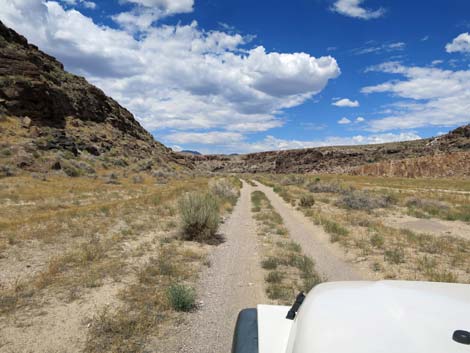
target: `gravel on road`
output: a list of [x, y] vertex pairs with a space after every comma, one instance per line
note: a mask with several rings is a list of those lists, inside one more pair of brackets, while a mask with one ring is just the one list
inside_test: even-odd
[[317, 271], [325, 276], [328, 281], [366, 280], [371, 278], [365, 272], [344, 260], [344, 252], [340, 249], [335, 248], [329, 241], [329, 237], [324, 230], [320, 226], [316, 226], [313, 222], [285, 201], [270, 188], [260, 183], [256, 182], [259, 190], [265, 193], [272, 205], [282, 217], [292, 239], [301, 245], [304, 253], [315, 261]]
[[264, 292], [264, 280], [259, 258], [256, 230], [256, 225], [251, 214], [251, 193], [253, 188], [244, 182], [240, 197], [232, 213], [221, 227], [220, 231], [226, 241], [216, 248], [209, 258], [211, 265], [202, 274], [197, 288], [202, 305], [197, 312], [191, 314], [187, 323], [183, 324], [178, 328], [178, 332], [173, 339], [176, 346], [175, 352], [208, 353], [230, 353], [234, 328], [239, 311], [267, 301]]

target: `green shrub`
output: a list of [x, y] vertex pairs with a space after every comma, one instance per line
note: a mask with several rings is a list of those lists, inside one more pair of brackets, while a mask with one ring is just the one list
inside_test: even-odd
[[186, 240], [207, 241], [213, 239], [216, 235], [219, 224], [219, 206], [217, 198], [212, 193], [204, 193], [195, 192], [191, 193], [188, 193], [179, 200], [179, 208], [182, 220], [182, 228], [183, 238]]
[[193, 288], [180, 284], [173, 284], [168, 288], [167, 293], [168, 299], [172, 308], [177, 311], [182, 311], [186, 312], [192, 310], [195, 306], [196, 294]]
[[309, 208], [313, 206], [315, 204], [315, 200], [313, 196], [311, 195], [305, 195], [301, 197], [300, 202], [300, 206], [305, 208]]
[[281, 300], [283, 304], [288, 304], [292, 302], [292, 299], [295, 294], [294, 293], [292, 289], [286, 287], [279, 284], [269, 284], [266, 290], [267, 295], [269, 299], [277, 300]]
[[261, 265], [264, 270], [265, 269], [269, 270], [273, 270], [277, 268], [279, 264], [279, 260], [273, 257], [269, 257], [265, 259], [261, 262]]
[[384, 256], [385, 261], [395, 264], [400, 264], [405, 262], [405, 252], [403, 248], [398, 247], [393, 249], [387, 250], [385, 251]]
[[251, 193], [251, 199], [253, 206], [252, 211], [255, 212], [260, 212], [261, 210], [261, 202], [266, 199], [266, 197], [264, 193], [258, 190]]
[[458, 280], [457, 276], [453, 273], [448, 271], [443, 271], [441, 272], [433, 270], [426, 273], [427, 280], [433, 282], [453, 283], [457, 283], [459, 281]]
[[330, 234], [330, 241], [332, 242], [336, 242], [340, 240], [341, 238], [349, 235], [349, 230], [344, 227], [338, 223], [336, 222], [324, 219], [323, 221], [322, 219], [322, 225], [326, 232]]
[[65, 162], [61, 162], [62, 169], [67, 176], [72, 177], [79, 177], [81, 174], [80, 170], [71, 164], [64, 161]]
[[284, 277], [284, 275], [282, 272], [275, 270], [270, 272], [269, 272], [265, 279], [267, 283], [280, 283]]
[[302, 250], [301, 245], [293, 241], [291, 241], [287, 243], [283, 242], [279, 242], [278, 244], [279, 246], [284, 248], [289, 251], [299, 253], [301, 253]]
[[384, 238], [382, 235], [375, 233], [377, 234], [372, 235], [371, 239], [370, 237], [370, 242], [374, 247], [378, 248], [382, 248], [384, 244]]

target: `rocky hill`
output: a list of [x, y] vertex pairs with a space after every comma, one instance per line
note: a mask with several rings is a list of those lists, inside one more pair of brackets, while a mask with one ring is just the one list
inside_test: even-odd
[[36, 46], [29, 44], [25, 38], [0, 23], [0, 167], [0, 175], [16, 174], [22, 170], [41, 172], [47, 172], [51, 170], [62, 171], [69, 175], [88, 174], [100, 168], [130, 168], [136, 171], [147, 171], [185, 169], [191, 166], [185, 158], [173, 152], [157, 141], [136, 121], [131, 113], [83, 78], [66, 72], [62, 64], [54, 58], [40, 51]]
[[[256, 153], [234, 156], [216, 155], [194, 156], [192, 158], [198, 169], [215, 172], [254, 173], [346, 173], [389, 176], [470, 176], [470, 169], [464, 162], [469, 160], [470, 148], [470, 124], [439, 137], [406, 142], [373, 145], [328, 147]], [[446, 170], [441, 170], [438, 165], [444, 166], [443, 161], [447, 161]]]

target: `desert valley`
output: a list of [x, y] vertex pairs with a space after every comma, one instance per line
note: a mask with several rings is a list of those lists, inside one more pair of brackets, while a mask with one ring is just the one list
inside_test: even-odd
[[217, 353], [229, 351], [237, 311], [260, 303], [291, 304], [299, 291], [307, 292], [319, 283], [331, 281], [392, 279], [470, 284], [470, 124], [435, 137], [411, 141], [364, 145], [309, 148], [233, 155], [181, 153], [165, 146], [144, 129], [128, 110], [82, 77], [67, 72], [58, 61], [0, 22], [0, 353], [123, 352], [184, 352]]

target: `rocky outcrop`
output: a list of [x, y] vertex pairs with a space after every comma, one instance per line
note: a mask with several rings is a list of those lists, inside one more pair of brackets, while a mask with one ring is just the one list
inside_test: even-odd
[[[432, 158], [437, 155], [450, 155], [461, 152], [470, 151], [470, 125], [466, 125], [440, 137], [406, 142], [358, 146], [344, 146], [265, 152], [234, 156], [211, 155], [207, 156], [192, 156], [193, 160], [199, 169], [215, 172], [250, 173], [348, 173], [372, 175], [378, 171], [383, 171], [384, 176], [389, 174], [384, 171], [391, 165], [396, 165], [395, 172], [389, 172], [396, 176], [404, 176], [421, 175], [425, 176], [438, 175], [438, 167], [428, 173], [422, 169], [420, 172], [412, 171], [405, 172], [407, 166], [411, 166], [410, 161], [420, 158], [419, 165], [423, 168], [430, 165], [425, 159], [441, 162], [442, 158]], [[468, 157], [447, 158], [459, 165]], [[461, 175], [468, 173], [462, 169]]]
[[[16, 152], [36, 149], [35, 153], [54, 161], [54, 153], [69, 153], [75, 158], [85, 158], [101, 157], [107, 164], [131, 166], [145, 159], [151, 161], [155, 168], [164, 166], [171, 168], [179, 164], [185, 167], [191, 167], [187, 160], [177, 155], [153, 138], [136, 120], [131, 113], [98, 88], [88, 83], [84, 78], [66, 72], [59, 61], [41, 51], [16, 32], [8, 28], [0, 22], [0, 132], [4, 137], [9, 136], [8, 140], [4, 139], [0, 140], [0, 149], [9, 150], [14, 164], [18, 165], [15, 160]], [[26, 167], [34, 171], [38, 163], [32, 163]]]

